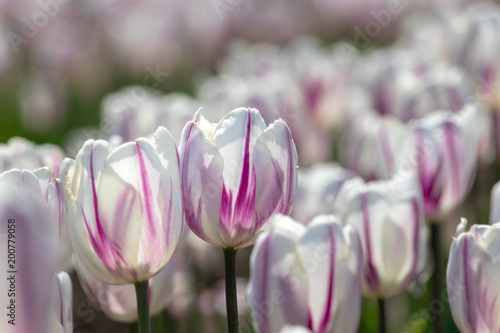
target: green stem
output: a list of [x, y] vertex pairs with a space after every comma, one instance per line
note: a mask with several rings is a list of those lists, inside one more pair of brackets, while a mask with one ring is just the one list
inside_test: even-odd
[[237, 300], [236, 277], [236, 253], [237, 251], [233, 248], [223, 248], [225, 264], [225, 280], [226, 302], [227, 319], [228, 333], [238, 333], [238, 315]]
[[387, 332], [386, 319], [385, 299], [381, 298], [378, 299], [379, 317], [379, 333], [385, 333]]
[[[433, 254], [433, 259], [435, 268], [432, 277], [432, 294], [434, 302], [441, 299], [441, 292], [444, 288], [442, 274], [442, 259], [440, 243], [440, 235], [441, 225], [435, 221], [431, 221], [431, 246]], [[436, 313], [434, 320], [434, 331], [437, 333], [443, 332], [442, 318], [441, 313]]]
[[151, 333], [150, 319], [149, 314], [148, 286], [148, 280], [141, 282], [136, 282], [135, 285], [138, 313], [138, 317], [139, 333]]

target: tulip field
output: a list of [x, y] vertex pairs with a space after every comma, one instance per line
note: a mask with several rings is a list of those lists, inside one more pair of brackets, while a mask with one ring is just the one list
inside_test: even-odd
[[446, 0], [196, 0], [174, 1], [102, 0], [98, 1], [24, 0], [0, 2], [0, 309], [0, 333], [221, 333], [500, 333], [500, 3], [490, 1]]

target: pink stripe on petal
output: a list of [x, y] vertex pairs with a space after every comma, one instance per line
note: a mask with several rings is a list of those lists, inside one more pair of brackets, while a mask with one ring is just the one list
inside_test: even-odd
[[330, 225], [328, 229], [329, 229], [330, 246], [330, 259], [329, 266], [330, 264], [329, 275], [329, 284], [328, 289], [327, 302], [325, 305], [325, 309], [318, 333], [326, 333], [330, 320], [333, 304], [334, 296], [335, 274], [336, 252], [336, 241], [333, 226]]
[[119, 266], [128, 266], [121, 254], [113, 247], [102, 226], [99, 216], [99, 211], [96, 190], [93, 163], [93, 142], [90, 152], [90, 171], [89, 169], [91, 180], [92, 196], [94, 211], [96, 234], [95, 234], [90, 226], [82, 207], [82, 213], [92, 247], [97, 255], [109, 271], [116, 271]]
[[367, 193], [363, 193], [360, 195], [360, 199], [363, 221], [363, 226], [364, 238], [366, 250], [366, 259], [367, 261], [365, 269], [365, 276], [366, 282], [372, 290], [376, 293], [378, 292], [380, 285], [380, 280], [377, 271], [373, 262], [372, 246], [371, 242], [370, 221], [370, 217], [368, 204], [367, 199]]
[[412, 222], [412, 233], [413, 237], [412, 242], [413, 242], [412, 264], [410, 273], [406, 279], [405, 283], [402, 284], [402, 288], [405, 288], [415, 280], [418, 273], [417, 268], [418, 270], [418, 263], [420, 255], [420, 227], [421, 219], [418, 201], [417, 202], [417, 198], [413, 197], [411, 201], [412, 203], [413, 218]]
[[151, 240], [159, 239], [153, 236], [157, 233], [153, 214], [151, 205], [153, 201], [152, 193], [148, 175], [148, 171], [145, 164], [143, 154], [139, 142], [136, 142], [138, 160], [139, 162], [139, 168], [141, 177], [141, 181], [143, 196], [143, 202], [146, 213], [148, 231], [151, 236]]

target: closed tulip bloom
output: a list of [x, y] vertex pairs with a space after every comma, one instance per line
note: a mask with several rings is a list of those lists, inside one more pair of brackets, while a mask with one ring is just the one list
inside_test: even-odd
[[333, 204], [340, 189], [345, 182], [357, 176], [355, 173], [340, 166], [334, 163], [325, 163], [323, 164], [317, 164], [309, 169], [303, 170], [299, 169], [298, 176], [298, 182], [293, 207], [290, 216], [296, 220], [304, 224], [309, 222], [314, 217], [321, 214], [329, 214], [333, 213]]
[[437, 112], [412, 123], [413, 134], [407, 140], [402, 151], [400, 166], [404, 169], [416, 170], [420, 179], [425, 212], [426, 216], [432, 218], [449, 212], [460, 204], [470, 188], [471, 183], [475, 175], [478, 153], [479, 142], [478, 109], [472, 105], [468, 105], [458, 113], [442, 112]]
[[68, 213], [68, 229], [74, 248], [76, 259], [97, 279], [108, 284], [130, 284], [147, 280], [156, 274], [167, 264], [176, 248], [181, 234], [183, 220], [177, 148], [171, 134], [165, 129], [160, 127], [155, 133], [153, 142], [143, 138], [115, 147], [104, 141], [88, 140], [77, 155], [76, 160], [67, 159], [63, 162], [61, 181], [65, 188]]
[[333, 215], [322, 215], [317, 217], [306, 227], [286, 216], [276, 215], [264, 233], [259, 236], [251, 256], [251, 275], [247, 298], [251, 308], [255, 329], [260, 333], [269, 333], [278, 332], [288, 325], [297, 325], [306, 327], [313, 332], [339, 332], [352, 333], [357, 331], [361, 310], [361, 278], [362, 248], [356, 231], [350, 226], [343, 227]]
[[[86, 294], [108, 317], [115, 321], [125, 323], [133, 323], [138, 320], [137, 307], [137, 303], [135, 295], [134, 286], [130, 285], [112, 285], [104, 283], [96, 279], [77, 261], [76, 266], [79, 279]], [[153, 316], [164, 310], [170, 301], [174, 288], [174, 277], [176, 264], [172, 259], [161, 271], [149, 280], [149, 301], [150, 315]]]
[[500, 224], [488, 225], [473, 225], [467, 233], [466, 229], [467, 219], [462, 219], [451, 247], [447, 270], [447, 289], [453, 318], [459, 330], [463, 333], [487, 333], [500, 331], [500, 322], [498, 314], [500, 310], [500, 304], [497, 300], [500, 296], [500, 283], [498, 278], [500, 274], [500, 254], [498, 245], [500, 237]]
[[340, 158], [343, 166], [354, 171], [365, 179], [369, 180], [382, 179], [388, 178], [397, 171], [398, 154], [402, 148], [403, 141], [408, 137], [410, 130], [406, 125], [397, 119], [391, 116], [379, 116], [375, 114], [368, 113], [365, 115], [354, 119], [351, 123], [349, 129], [349, 133], [341, 149], [341, 154]]
[[57, 235], [50, 216], [50, 211], [46, 204], [37, 178], [30, 171], [11, 170], [0, 175], [0, 220], [2, 221], [0, 231], [0, 246], [5, 252], [0, 261], [0, 267], [5, 275], [0, 281], [0, 286], [4, 291], [1, 296], [1, 301], [4, 307], [4, 317], [0, 322], [0, 331], [7, 333], [51, 333], [55, 331], [43, 329], [50, 323], [52, 307], [48, 305], [51, 299], [51, 288], [57, 265]]
[[421, 196], [418, 181], [416, 174], [398, 174], [391, 180], [365, 183], [359, 178], [347, 182], [343, 187], [336, 203], [338, 214], [343, 222], [354, 227], [359, 233], [363, 247], [364, 256], [363, 273], [363, 294], [380, 298], [386, 298], [403, 291], [412, 284], [423, 269], [427, 254], [426, 250], [427, 232], [424, 222], [424, 216]]
[[104, 99], [101, 106], [102, 121], [101, 122], [101, 129], [107, 138], [119, 137], [125, 141], [129, 141], [134, 140], [139, 137], [146, 137], [154, 133], [159, 126], [164, 126], [169, 130], [178, 144], [184, 126], [188, 121], [192, 119], [193, 115], [200, 107], [200, 103], [187, 95], [180, 93], [173, 93], [162, 95], [153, 90], [149, 90], [139, 86], [131, 86], [107, 95]]
[[277, 120], [267, 128], [257, 109], [238, 108], [229, 113], [217, 124], [209, 124], [198, 112], [193, 120], [188, 123], [184, 129], [180, 147], [182, 158], [182, 186], [186, 223], [197, 236], [210, 243], [225, 248], [237, 249], [252, 245], [269, 218], [276, 213], [288, 214], [291, 209], [296, 183], [297, 154], [290, 130], [282, 120]]
[[27, 169], [32, 171], [46, 166], [53, 170], [55, 176], [59, 177], [60, 166], [64, 158], [64, 153], [60, 147], [50, 144], [37, 145], [33, 142], [21, 137], [13, 137], [5, 144], [0, 144], [0, 171], [6, 171], [13, 168], [20, 169]]

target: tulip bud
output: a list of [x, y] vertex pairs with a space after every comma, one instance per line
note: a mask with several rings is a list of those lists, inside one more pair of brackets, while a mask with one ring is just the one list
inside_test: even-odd
[[68, 214], [68, 228], [77, 260], [97, 279], [103, 282], [113, 284], [130, 284], [147, 280], [160, 271], [168, 262], [176, 249], [181, 233], [183, 220], [178, 158], [177, 149], [173, 138], [165, 128], [159, 127], [154, 136], [154, 142], [141, 138], [114, 148], [105, 141], [88, 140], [77, 155], [76, 160], [66, 159], [63, 163], [60, 180], [65, 188], [65, 197]]
[[349, 226], [343, 228], [338, 220], [332, 215], [322, 215], [317, 217], [306, 227], [285, 216], [275, 215], [264, 233], [259, 236], [251, 256], [251, 276], [247, 294], [247, 298], [251, 308], [255, 329], [260, 333], [278, 332], [287, 325], [298, 325], [307, 327], [314, 332], [339, 332], [352, 333], [357, 331], [361, 310], [361, 274], [362, 248], [356, 231]]
[[403, 291], [413, 283], [424, 267], [426, 259], [426, 247], [427, 235], [425, 227], [422, 201], [417, 176], [413, 174], [399, 174], [390, 180], [364, 183], [360, 178], [348, 181], [342, 188], [336, 203], [338, 215], [345, 224], [353, 226], [359, 233], [363, 247], [364, 256], [363, 273], [363, 290], [364, 294], [381, 298], [389, 297]]
[[498, 315], [500, 311], [500, 304], [497, 300], [500, 296], [500, 286], [497, 279], [500, 274], [499, 254], [500, 224], [488, 225], [473, 225], [469, 232], [465, 231], [467, 220], [462, 219], [451, 247], [447, 270], [447, 288], [449, 301], [453, 318], [459, 330], [464, 333], [483, 333], [496, 332], [500, 330], [500, 321]]
[[238, 108], [229, 113], [217, 124], [209, 124], [198, 112], [193, 121], [189, 122], [184, 129], [180, 147], [182, 163], [182, 187], [186, 223], [197, 236], [210, 243], [224, 248], [229, 247], [237, 249], [252, 245], [269, 218], [276, 213], [288, 214], [291, 209], [296, 183], [297, 154], [290, 130], [282, 120], [277, 120], [267, 128], [257, 109]]

